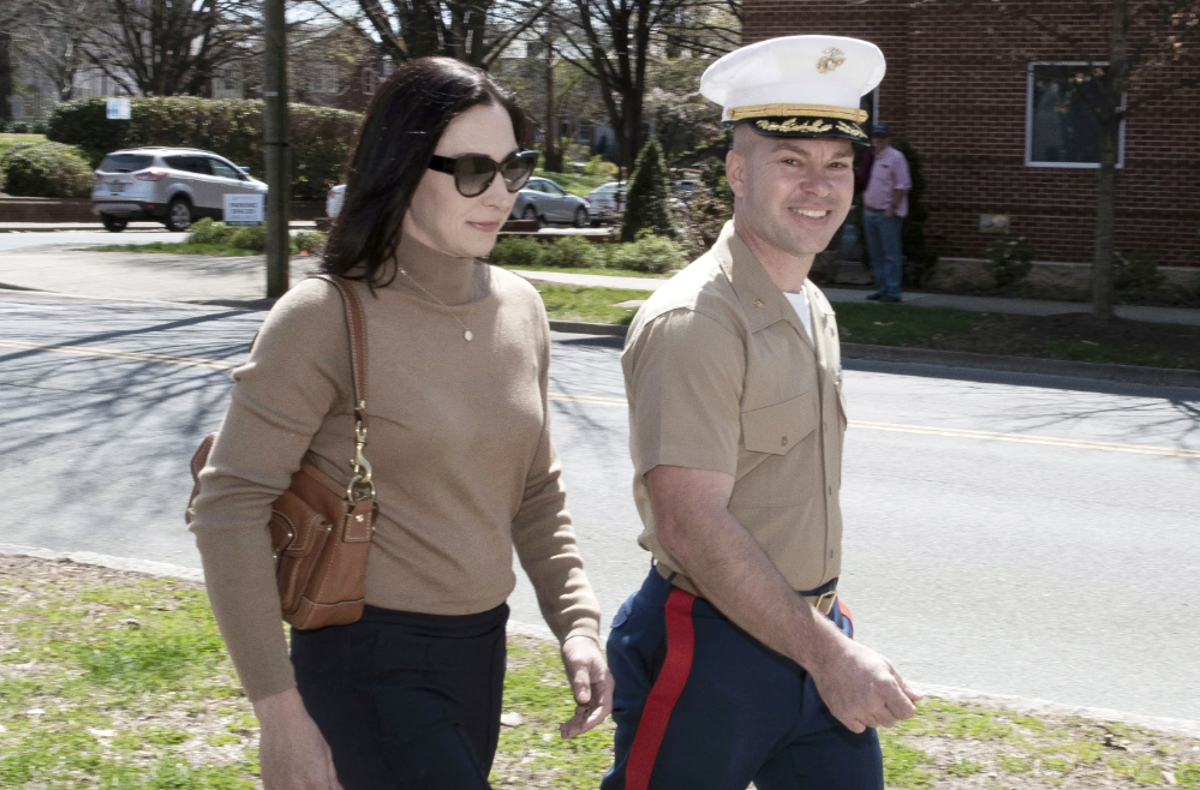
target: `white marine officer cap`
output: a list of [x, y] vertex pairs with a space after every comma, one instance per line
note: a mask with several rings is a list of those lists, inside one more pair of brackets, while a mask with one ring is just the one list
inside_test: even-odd
[[883, 53], [876, 45], [859, 39], [819, 35], [803, 35], [773, 38], [740, 48], [718, 59], [702, 75], [700, 93], [724, 108], [723, 119], [729, 125], [745, 120], [759, 133], [769, 136], [847, 139], [865, 144], [869, 138], [861, 125], [869, 116], [860, 106], [861, 98], [876, 88], [884, 77], [886, 65]]

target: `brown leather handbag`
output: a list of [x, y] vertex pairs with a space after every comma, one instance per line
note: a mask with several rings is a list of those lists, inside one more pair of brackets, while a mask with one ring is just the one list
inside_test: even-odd
[[[343, 486], [307, 461], [292, 477], [290, 487], [274, 502], [268, 526], [272, 542], [283, 619], [297, 628], [310, 629], [353, 623], [361, 617], [365, 595], [365, 575], [377, 509], [371, 465], [364, 456], [367, 440], [365, 387], [366, 377], [366, 337], [362, 304], [350, 285], [339, 277], [321, 275], [323, 279], [335, 286], [343, 299], [349, 333], [355, 420], [355, 454], [350, 482]], [[216, 434], [207, 435], [190, 461], [194, 484], [185, 520], [190, 523], [194, 516], [194, 503], [200, 489], [199, 474], [206, 464]]]

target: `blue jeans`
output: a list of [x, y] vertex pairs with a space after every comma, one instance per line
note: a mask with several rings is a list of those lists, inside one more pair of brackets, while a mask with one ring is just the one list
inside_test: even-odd
[[867, 209], [864, 213], [864, 229], [869, 257], [870, 257], [877, 294], [899, 298], [901, 294], [902, 268], [902, 248], [901, 231], [904, 219], [898, 216], [888, 217], [882, 212]]
[[[626, 601], [614, 618], [608, 642], [608, 659], [615, 686], [613, 717], [617, 727], [614, 740], [614, 765], [601, 782], [601, 790], [744, 790], [752, 780], [760, 790], [883, 790], [882, 758], [877, 734], [872, 728], [857, 736], [835, 719], [821, 699], [812, 678], [800, 666], [769, 649], [732, 623], [707, 601], [673, 587], [653, 569], [639, 591]], [[829, 616], [848, 637], [854, 632], [851, 621], [839, 601]]]

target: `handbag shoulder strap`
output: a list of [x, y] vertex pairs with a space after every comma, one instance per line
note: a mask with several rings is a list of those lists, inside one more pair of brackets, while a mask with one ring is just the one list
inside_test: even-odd
[[349, 338], [352, 382], [355, 413], [360, 413], [365, 423], [366, 411], [367, 343], [364, 313], [360, 297], [346, 279], [333, 275], [317, 275], [317, 278], [327, 281], [338, 290], [344, 305]]

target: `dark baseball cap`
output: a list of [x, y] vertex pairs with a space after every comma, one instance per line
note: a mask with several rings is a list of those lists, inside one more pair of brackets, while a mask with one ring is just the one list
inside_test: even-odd
[[871, 134], [872, 137], [880, 136], [883, 137], [891, 137], [891, 131], [889, 125], [883, 122], [874, 124]]

